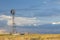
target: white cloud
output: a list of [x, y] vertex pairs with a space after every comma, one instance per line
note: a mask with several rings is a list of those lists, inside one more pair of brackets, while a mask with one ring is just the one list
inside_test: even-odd
[[60, 24], [60, 22], [54, 22], [51, 24]]
[[[46, 18], [44, 19], [43, 18], [45, 17], [42, 17], [39, 18], [35, 17], [30, 17], [32, 18], [26, 17], [15, 17], [15, 24], [18, 26], [31, 26], [31, 25], [35, 26], [47, 24], [60, 24], [60, 22], [55, 22], [53, 21], [57, 21], [54, 19], [58, 19], [58, 21], [59, 21], [59, 17], [52, 17], [52, 20], [50, 17], [48, 21], [48, 18]], [[0, 24], [6, 25], [7, 27], [7, 25], [12, 26], [12, 22], [11, 18], [13, 17], [5, 15], [0, 15]], [[43, 19], [43, 20], [40, 20], [40, 18], [42, 18]], [[52, 21], [49, 21], [50, 20]]]
[[4, 29], [0, 29], [0, 34], [4, 34], [8, 32]]
[[0, 15], [0, 20], [8, 20], [12, 17], [4, 15]]
[[[39, 21], [36, 17], [31, 18], [25, 17], [15, 17], [15, 24], [19, 26], [29, 25], [33, 25], [36, 26], [40, 23], [40, 19]], [[12, 20], [11, 19], [12, 17], [11, 16], [1, 15], [0, 18], [0, 20], [6, 20], [7, 22], [6, 23], [11, 26], [12, 24]]]

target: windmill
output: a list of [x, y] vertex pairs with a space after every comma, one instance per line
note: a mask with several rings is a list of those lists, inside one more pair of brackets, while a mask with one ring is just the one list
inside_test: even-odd
[[14, 15], [15, 17], [15, 10], [13, 8], [10, 12], [12, 16], [12, 33], [16, 33], [15, 28], [16, 27], [15, 24], [14, 19], [15, 19]]

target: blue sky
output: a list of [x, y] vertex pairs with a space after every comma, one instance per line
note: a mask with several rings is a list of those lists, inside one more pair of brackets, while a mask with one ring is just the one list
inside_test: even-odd
[[[28, 26], [32, 25], [36, 26], [48, 24], [54, 24], [52, 25], [56, 24], [60, 24], [60, 0], [0, 0], [0, 24], [4, 24], [3, 25], [4, 26], [8, 26], [11, 22], [11, 16], [10, 11], [11, 9], [15, 9], [16, 13], [15, 17], [16, 15], [15, 23], [16, 21], [16, 25], [20, 26], [24, 26], [28, 25]], [[2, 25], [0, 25], [1, 27]], [[18, 20], [18, 21], [17, 22], [17, 20]], [[49, 27], [50, 27], [50, 26], [49, 25]], [[43, 28], [44, 30], [44, 27]], [[51, 28], [52, 28], [52, 27], [51, 26]], [[51, 30], [51, 29], [50, 28], [50, 30]], [[56, 30], [57, 30], [57, 29], [56, 28]]]
[[1, 0], [0, 3], [1, 8], [0, 9], [13, 9], [11, 8], [19, 9], [23, 9], [32, 7], [40, 4], [39, 0], [38, 1], [36, 0]]
[[[2, 11], [6, 12], [4, 11], [10, 11], [12, 9], [16, 9], [17, 14], [16, 12], [16, 14], [20, 16], [28, 16], [26, 15], [31, 16], [36, 16], [38, 17], [43, 16], [41, 17], [46, 16], [56, 16], [60, 15], [60, 10], [59, 12], [60, 8], [59, 9], [60, 5], [59, 1], [60, 2], [59, 0], [0, 0], [0, 12], [4, 12]], [[22, 10], [23, 9], [25, 10]], [[28, 9], [28, 10], [27, 11], [27, 9]]]

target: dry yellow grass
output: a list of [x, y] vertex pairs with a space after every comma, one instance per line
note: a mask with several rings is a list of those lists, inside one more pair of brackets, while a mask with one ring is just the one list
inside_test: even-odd
[[28, 34], [20, 35], [22, 34], [17, 35], [5, 34], [0, 34], [0, 40], [60, 40], [60, 34]]

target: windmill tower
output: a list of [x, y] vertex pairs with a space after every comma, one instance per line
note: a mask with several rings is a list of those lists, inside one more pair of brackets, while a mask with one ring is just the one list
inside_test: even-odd
[[15, 26], [16, 28], [14, 20], [15, 19], [14, 15], [15, 17], [15, 10], [13, 8], [10, 12], [12, 16], [12, 26], [11, 24], [12, 28], [12, 33], [11, 31], [12, 34], [16, 33], [16, 31], [15, 28], [16, 30]]

